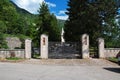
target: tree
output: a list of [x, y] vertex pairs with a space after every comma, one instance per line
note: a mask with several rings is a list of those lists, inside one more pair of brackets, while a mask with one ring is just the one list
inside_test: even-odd
[[76, 41], [80, 40], [80, 36], [85, 33], [89, 34], [90, 36], [90, 44], [94, 44], [95, 40], [99, 37], [102, 36], [104, 30], [103, 29], [102, 24], [104, 20], [107, 24], [112, 25], [111, 23], [111, 19], [113, 19], [115, 17], [116, 9], [115, 1], [113, 0], [69, 0], [68, 4], [69, 8], [67, 10], [69, 11], [66, 13], [69, 17], [65, 24], [65, 38], [67, 41], [71, 41], [76, 40]]
[[88, 19], [84, 17], [87, 17], [84, 15], [85, 13], [84, 9], [86, 8], [85, 1], [86, 3], [86, 0], [82, 1], [84, 0], [75, 1], [77, 0], [69, 0], [68, 4], [69, 8], [67, 10], [69, 11], [66, 13], [69, 17], [70, 18], [66, 21], [65, 26], [65, 40], [68, 41], [78, 41], [80, 38], [81, 34], [82, 34], [86, 31], [82, 31], [85, 30], [82, 28], [87, 27], [85, 25], [87, 20], [85, 21], [84, 19]]
[[119, 15], [118, 15], [114, 18], [116, 19], [111, 19], [111, 21], [112, 25], [110, 25], [106, 23], [104, 23], [103, 27], [104, 25], [104, 32], [103, 37], [104, 37], [106, 42], [104, 43], [106, 43], [105, 46], [108, 47], [113, 47], [111, 48], [116, 47], [118, 48], [120, 45], [120, 34], [119, 36], [120, 32], [120, 26], [119, 19]]
[[8, 48], [7, 44], [2, 33], [0, 31], [0, 49], [3, 48], [5, 49]]
[[48, 32], [50, 23], [49, 19], [50, 15], [49, 8], [48, 10], [48, 6], [44, 1], [40, 6], [38, 13], [39, 12], [38, 22], [39, 21], [37, 24], [38, 27], [39, 25], [38, 29], [39, 27], [39, 34], [45, 33], [49, 34], [46, 32]]
[[[59, 35], [60, 37], [60, 32], [57, 24], [57, 20], [55, 16], [53, 15], [55, 14], [51, 14], [48, 8], [48, 6], [44, 1], [40, 6], [39, 10], [38, 11], [39, 13], [37, 25], [37, 31], [38, 29], [37, 34], [37, 36], [41, 36], [39, 35], [44, 33], [48, 35], [49, 35], [49, 40], [52, 41], [56, 41], [60, 39]], [[39, 40], [39, 37], [37, 37], [37, 40]]]
[[1, 33], [5, 33], [7, 29], [7, 28], [4, 22], [0, 20], [0, 31]]
[[50, 38], [49, 36], [50, 41], [59, 41], [60, 39], [60, 30], [58, 26], [58, 21], [55, 15], [53, 14], [51, 14], [50, 19], [50, 27], [49, 34]]
[[[6, 29], [7, 28], [5, 33], [10, 34], [11, 34], [15, 31], [13, 30], [16, 29], [15, 25], [16, 23], [16, 21], [18, 17], [18, 15], [15, 8], [10, 2], [10, 0], [3, 0], [1, 1], [0, 2], [0, 9], [1, 7], [0, 12], [0, 20], [6, 25]], [[3, 25], [2, 27], [4, 27]]]
[[23, 13], [18, 13], [17, 10], [16, 6], [11, 2], [9, 1], [11, 0], [2, 0], [0, 3], [0, 24], [2, 24], [0, 27], [5, 30], [4, 33], [9, 34], [15, 35], [18, 34], [28, 35], [28, 33], [30, 30], [29, 26], [31, 25], [30, 20], [31, 22], [32, 18], [29, 18], [29, 13], [27, 16], [25, 13], [21, 14]]

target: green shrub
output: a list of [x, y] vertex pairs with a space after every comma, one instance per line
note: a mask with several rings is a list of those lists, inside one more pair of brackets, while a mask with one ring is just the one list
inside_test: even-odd
[[0, 48], [8, 49], [6, 48], [8, 48], [7, 43], [5, 40], [5, 39], [2, 33], [0, 33]]
[[21, 60], [23, 58], [11, 57], [9, 58], [5, 58], [8, 60]]
[[118, 62], [118, 58], [113, 57], [109, 57], [108, 60], [116, 63]]

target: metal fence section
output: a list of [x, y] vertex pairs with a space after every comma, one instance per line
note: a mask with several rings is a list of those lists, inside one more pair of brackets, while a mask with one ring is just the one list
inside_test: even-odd
[[48, 53], [49, 58], [58, 59], [73, 59], [80, 58], [81, 57], [80, 52], [80, 43], [76, 42], [67, 42], [63, 43], [59, 42], [49, 42], [49, 55]]

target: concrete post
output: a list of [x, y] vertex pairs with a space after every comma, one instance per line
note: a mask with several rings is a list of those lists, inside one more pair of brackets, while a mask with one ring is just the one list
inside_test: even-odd
[[25, 42], [25, 58], [30, 59], [31, 57], [31, 40], [30, 39], [26, 39]]
[[89, 36], [87, 34], [83, 34], [82, 37], [82, 57], [83, 59], [88, 58], [89, 58]]
[[46, 59], [48, 58], [48, 36], [44, 34], [42, 34], [41, 37], [40, 41], [41, 39], [41, 58]]
[[99, 58], [105, 58], [104, 51], [104, 39], [103, 38], [99, 38], [98, 40], [98, 44], [99, 54]]

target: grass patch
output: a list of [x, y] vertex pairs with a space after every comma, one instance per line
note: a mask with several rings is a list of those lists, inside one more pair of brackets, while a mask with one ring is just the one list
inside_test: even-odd
[[5, 58], [8, 60], [13, 60], [14, 61], [18, 60], [22, 60], [22, 58], [12, 57], [10, 58]]
[[40, 54], [33, 54], [33, 58], [40, 58]]
[[6, 37], [17, 37], [23, 39], [25, 39], [30, 38], [30, 37], [20, 34], [13, 35], [9, 34], [5, 34], [3, 35], [6, 39]]
[[107, 59], [109, 60], [109, 61], [117, 63], [118, 62], [118, 58], [112, 57], [111, 57]]

